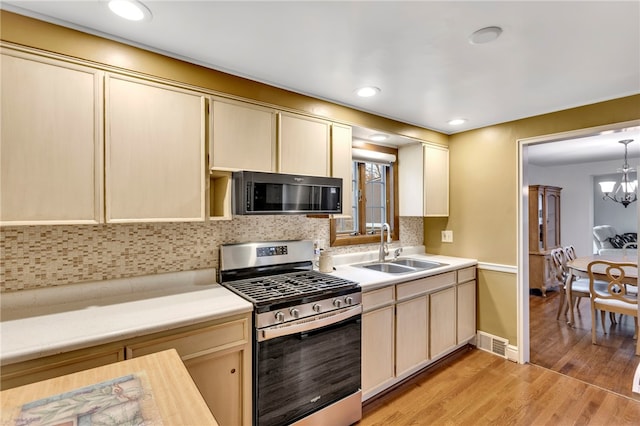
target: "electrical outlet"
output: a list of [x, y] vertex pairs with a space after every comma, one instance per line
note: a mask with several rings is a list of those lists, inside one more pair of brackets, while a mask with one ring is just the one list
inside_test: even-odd
[[449, 243], [453, 243], [453, 231], [451, 230], [445, 230], [441, 231], [441, 241], [444, 242]]

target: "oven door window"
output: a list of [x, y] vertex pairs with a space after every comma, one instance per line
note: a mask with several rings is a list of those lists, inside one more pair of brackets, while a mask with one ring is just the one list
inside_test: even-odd
[[260, 426], [283, 425], [296, 421], [358, 391], [361, 387], [361, 315], [343, 321], [343, 322], [308, 332], [279, 337], [257, 343], [257, 370], [258, 374], [257, 393], [257, 422]]

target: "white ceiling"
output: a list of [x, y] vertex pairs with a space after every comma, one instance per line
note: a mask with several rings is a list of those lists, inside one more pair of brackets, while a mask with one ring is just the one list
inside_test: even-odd
[[[574, 139], [561, 140], [529, 146], [527, 151], [528, 163], [540, 166], [556, 166], [614, 160], [619, 161], [621, 168], [624, 161], [624, 145], [619, 143], [620, 140], [631, 139], [635, 142], [628, 144], [628, 154], [629, 164], [635, 169], [640, 157], [640, 126], [634, 126], [619, 129], [615, 131], [596, 134]], [[612, 172], [617, 171], [613, 168]]]
[[[325, 1], [144, 1], [154, 16], [149, 21], [129, 22], [111, 14], [104, 0], [50, 1], [1, 1], [0, 8], [117, 40], [212, 68], [448, 134], [550, 112], [640, 93], [640, 1], [635, 1]], [[504, 32], [494, 43], [474, 44], [468, 43], [468, 35], [486, 26], [501, 26]], [[381, 94], [372, 98], [358, 98], [353, 91], [366, 84], [381, 88]], [[468, 122], [456, 128], [448, 124], [449, 119], [464, 117]]]

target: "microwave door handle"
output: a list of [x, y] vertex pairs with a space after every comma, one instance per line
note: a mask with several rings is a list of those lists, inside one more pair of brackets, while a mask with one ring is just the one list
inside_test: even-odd
[[317, 329], [323, 327], [337, 323], [358, 315], [362, 314], [362, 305], [357, 306], [342, 310], [337, 313], [312, 317], [311, 319], [307, 318], [292, 322], [287, 324], [271, 327], [258, 331], [258, 341], [260, 342], [283, 336], [294, 334]]

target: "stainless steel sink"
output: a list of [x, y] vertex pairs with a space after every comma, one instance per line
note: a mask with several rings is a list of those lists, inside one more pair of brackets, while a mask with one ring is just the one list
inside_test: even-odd
[[370, 263], [372, 264], [359, 265], [363, 268], [369, 269], [381, 272], [389, 273], [394, 274], [398, 274], [416, 272], [417, 269], [410, 267], [400, 265], [391, 263]]
[[390, 263], [398, 265], [406, 266], [422, 270], [426, 270], [431, 269], [442, 266], [446, 266], [448, 264], [431, 261], [414, 259], [410, 258], [405, 258], [403, 259], [397, 259], [390, 262]]
[[360, 267], [386, 273], [395, 274], [399, 274], [415, 272], [427, 270], [448, 265], [444, 263], [408, 258], [404, 258], [386, 262], [378, 262], [359, 265]]

